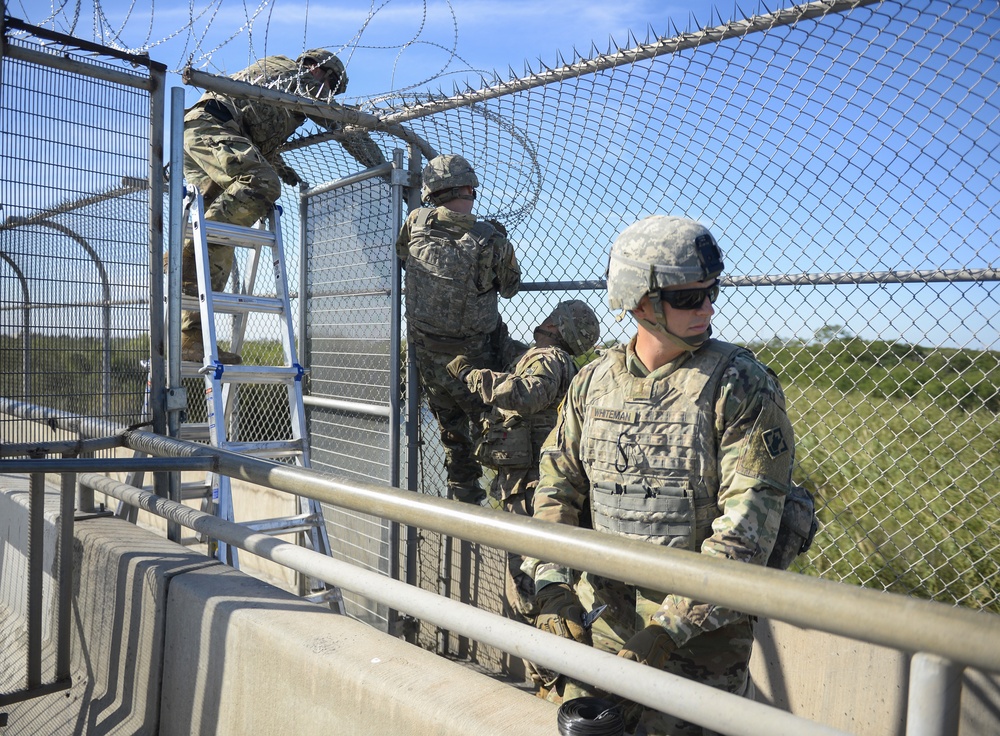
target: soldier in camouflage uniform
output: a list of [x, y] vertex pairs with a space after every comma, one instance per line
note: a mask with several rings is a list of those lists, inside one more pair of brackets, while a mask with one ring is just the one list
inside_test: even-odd
[[448, 362], [463, 354], [473, 367], [501, 370], [503, 349], [509, 342], [505, 326], [499, 315], [498, 297], [511, 298], [520, 288], [520, 269], [504, 228], [496, 221], [480, 221], [472, 213], [478, 179], [470, 164], [461, 156], [446, 155], [433, 158], [422, 172], [422, 200], [434, 206], [415, 209], [408, 216], [397, 239], [396, 250], [406, 272], [405, 282], [408, 337], [414, 347], [418, 372], [431, 410], [440, 425], [440, 436], [444, 447], [449, 498], [471, 503], [481, 503], [487, 498], [478, 481], [482, 471], [474, 456], [470, 422], [478, 428], [488, 407], [447, 371]]
[[[244, 226], [251, 226], [267, 214], [280, 195], [282, 181], [292, 187], [301, 183], [295, 171], [284, 162], [278, 150], [307, 119], [303, 113], [259, 101], [207, 91], [184, 116], [184, 175], [187, 183], [197, 187], [204, 197], [206, 219]], [[312, 49], [293, 60], [284, 56], [265, 57], [232, 77], [237, 80], [318, 100], [329, 101], [346, 90], [347, 78], [344, 66], [334, 54], [324, 49]], [[384, 163], [384, 154], [364, 131], [344, 130], [340, 124], [317, 118], [316, 123], [334, 132], [343, 146], [362, 166], [369, 167]], [[203, 361], [203, 351], [200, 316], [198, 312], [185, 311], [182, 318], [182, 360]], [[233, 248], [222, 245], [209, 245], [209, 265], [213, 291], [223, 291], [229, 277], [233, 262]], [[196, 296], [198, 292], [193, 243], [189, 241], [184, 244], [182, 259], [182, 278], [184, 293]], [[240, 363], [240, 356], [220, 349], [218, 358], [224, 363]]]
[[[692, 220], [652, 215], [624, 229], [612, 247], [607, 282], [610, 307], [631, 313], [639, 324], [631, 343], [606, 351], [599, 360], [584, 367], [571, 384], [556, 426], [542, 450], [534, 518], [574, 525], [588, 524], [606, 533], [764, 566], [774, 545], [791, 476], [795, 445], [781, 388], [774, 373], [743, 348], [709, 338], [723, 259], [710, 231]], [[522, 567], [534, 577], [540, 611], [537, 627], [736, 694], [750, 694], [748, 667], [753, 637], [751, 618], [741, 612], [660, 590], [642, 588], [530, 559]], [[639, 734], [703, 734], [702, 728], [665, 714], [631, 705], [630, 720], [639, 720]], [[587, 694], [587, 686], [563, 680], [546, 696], [553, 701]], [[581, 625], [583, 612], [604, 604], [609, 606], [589, 631]]]
[[[469, 390], [492, 408], [485, 423], [484, 436], [476, 454], [483, 464], [496, 470], [490, 494], [504, 510], [524, 516], [532, 516], [534, 490], [538, 482], [538, 460], [542, 444], [556, 422], [558, 407], [577, 371], [574, 357], [582, 355], [592, 348], [599, 338], [600, 327], [594, 311], [584, 301], [573, 300], [560, 303], [533, 332], [535, 342], [506, 373], [474, 368], [463, 355], [448, 364], [449, 373], [465, 383]], [[506, 577], [506, 598], [511, 618], [532, 624], [537, 611], [534, 602], [534, 581], [520, 569], [523, 559], [519, 554], [507, 553], [508, 573]], [[540, 685], [548, 678], [527, 662], [529, 675]]]

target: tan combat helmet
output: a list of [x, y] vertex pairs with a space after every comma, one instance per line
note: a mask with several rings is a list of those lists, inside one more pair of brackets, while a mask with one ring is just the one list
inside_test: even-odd
[[668, 332], [660, 304], [660, 290], [667, 287], [716, 279], [724, 269], [723, 255], [715, 239], [706, 227], [693, 220], [674, 216], [651, 215], [627, 227], [618, 237], [612, 246], [607, 274], [608, 303], [612, 310], [621, 310], [618, 320], [628, 311], [636, 309], [644, 296], [650, 297], [656, 316], [656, 323], [642, 321], [646, 326], [666, 334], [677, 344], [687, 350], [697, 349], [710, 335], [711, 329], [694, 338], [681, 338]]
[[438, 205], [456, 198], [475, 199], [475, 192], [472, 196], [457, 193], [456, 189], [466, 186], [470, 186], [474, 189], [480, 185], [474, 170], [467, 160], [459, 155], [439, 155], [429, 161], [422, 173], [422, 186], [421, 195], [422, 201]]
[[301, 66], [308, 64], [314, 64], [325, 70], [327, 75], [327, 84], [334, 95], [342, 94], [346, 91], [348, 80], [345, 67], [338, 57], [327, 49], [311, 49], [304, 52], [297, 58], [297, 63]]
[[574, 356], [582, 355], [595, 346], [600, 336], [600, 327], [596, 314], [590, 306], [581, 300], [570, 300], [559, 303], [544, 321], [555, 326], [564, 342]]

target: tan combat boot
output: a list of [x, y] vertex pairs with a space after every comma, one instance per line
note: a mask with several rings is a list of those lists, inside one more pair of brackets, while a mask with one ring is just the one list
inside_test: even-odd
[[[188, 362], [204, 363], [204, 356], [203, 341], [201, 332], [182, 332], [181, 345], [181, 361]], [[236, 365], [243, 363], [240, 355], [217, 347], [218, 360], [223, 364]]]

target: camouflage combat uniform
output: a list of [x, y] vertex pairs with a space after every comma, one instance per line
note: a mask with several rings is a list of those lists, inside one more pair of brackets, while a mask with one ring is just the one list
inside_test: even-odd
[[[206, 219], [244, 226], [251, 226], [267, 214], [280, 195], [282, 181], [298, 181], [295, 173], [283, 160], [278, 150], [305, 121], [307, 117], [300, 112], [245, 98], [236, 98], [216, 92], [206, 92], [184, 115], [184, 174], [187, 184], [198, 187], [204, 198]], [[233, 79], [305, 97], [327, 99], [322, 80], [317, 80], [296, 61], [284, 56], [270, 56], [233, 75]], [[383, 163], [385, 159], [380, 149], [365, 132], [344, 129], [340, 124], [317, 118], [316, 123], [337, 133], [337, 139], [362, 166], [369, 167]], [[209, 260], [212, 289], [219, 292], [225, 288], [233, 264], [233, 248], [221, 245], [209, 245]], [[196, 294], [197, 280], [192, 242], [187, 241], [183, 249], [183, 284], [186, 293]], [[181, 331], [200, 330], [200, 313], [184, 312]]]
[[[747, 350], [712, 339], [650, 373], [636, 355], [633, 343], [615, 348], [581, 370], [571, 385], [556, 427], [542, 451], [539, 485], [535, 493], [535, 518], [575, 525], [590, 523], [597, 531], [764, 565], [774, 544], [790, 479], [794, 450], [793, 432], [785, 411], [784, 397], [775, 375]], [[609, 607], [592, 628], [594, 646], [617, 654], [632, 635], [651, 624], [660, 624], [677, 647], [663, 667], [666, 671], [741, 695], [749, 688], [748, 667], [753, 637], [751, 619], [741, 612], [663, 591], [639, 588], [584, 572], [576, 582], [570, 569], [529, 559], [524, 566], [540, 588], [549, 583], [573, 583], [585, 610], [607, 603]], [[641, 721], [649, 734], [701, 734], [701, 728], [659, 712], [644, 710]], [[586, 694], [586, 688], [567, 690], [566, 698]]]
[[395, 247], [406, 271], [406, 314], [409, 339], [414, 347], [419, 375], [431, 410], [440, 425], [450, 497], [465, 500], [482, 493], [477, 484], [482, 470], [474, 458], [470, 421], [478, 428], [488, 407], [445, 369], [448, 363], [458, 355], [465, 355], [474, 367], [499, 370], [508, 336], [498, 310], [498, 297], [511, 298], [520, 287], [520, 271], [512, 245], [498, 229], [470, 214], [461, 214], [441, 206], [414, 210], [403, 225]]
[[[484, 440], [478, 454], [484, 465], [497, 469], [491, 492], [505, 511], [529, 517], [533, 512], [533, 494], [539, 478], [538, 461], [541, 446], [556, 423], [558, 408], [577, 370], [572, 356], [559, 346], [529, 348], [507, 373], [475, 369], [466, 376], [466, 385], [486, 404], [493, 407], [487, 419]], [[537, 612], [533, 599], [534, 581], [521, 570], [522, 556], [508, 552], [508, 573], [505, 585], [507, 602], [514, 616], [521, 620], [531, 619]]]

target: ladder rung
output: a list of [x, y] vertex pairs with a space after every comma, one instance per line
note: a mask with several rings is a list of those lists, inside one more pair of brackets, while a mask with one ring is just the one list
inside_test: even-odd
[[[288, 384], [304, 375], [304, 371], [296, 366], [262, 366], [241, 364], [239, 365], [225, 365], [219, 378], [222, 382], [237, 383], [281, 383]], [[199, 372], [203, 374], [215, 370], [214, 366], [200, 368]]]
[[243, 522], [241, 525], [256, 531], [272, 535], [289, 534], [298, 532], [309, 531], [322, 523], [317, 514], [307, 514]]
[[[182, 482], [180, 489], [181, 500], [188, 500], [204, 498], [211, 489], [211, 485], [203, 480], [201, 481]], [[143, 486], [143, 490], [149, 492], [154, 492], [153, 486], [147, 484]]]
[[[272, 295], [260, 295], [256, 296], [246, 295], [236, 295], [229, 292], [213, 292], [213, 302], [221, 296], [227, 296], [233, 298], [237, 296], [244, 299], [257, 299], [281, 303], [279, 297]], [[181, 298], [182, 310], [193, 311], [200, 311], [200, 301], [199, 297], [184, 295]], [[141, 361], [141, 366], [148, 371], [148, 361]], [[231, 313], [239, 313], [248, 310], [240, 309], [234, 309]], [[270, 311], [270, 305], [266, 305], [267, 309], [261, 311]], [[226, 311], [224, 310], [215, 310], [218, 311]]]
[[342, 593], [338, 587], [324, 589], [314, 593], [303, 596], [303, 599], [311, 602], [320, 604], [332, 601], [338, 604], [341, 613], [343, 613], [343, 598]]
[[[271, 246], [275, 241], [274, 233], [268, 230], [241, 226], [210, 220], [203, 221], [207, 242], [211, 244], [218, 244], [229, 245], [233, 247], [246, 247]], [[187, 237], [193, 238], [193, 227], [189, 222], [186, 233]]]
[[187, 422], [180, 425], [178, 429], [178, 438], [189, 441], [202, 442], [209, 442], [211, 437], [208, 422]]
[[204, 481], [199, 482], [181, 483], [181, 500], [201, 499], [206, 497], [211, 491], [212, 486]]
[[284, 314], [284, 309], [283, 301], [275, 297], [254, 296], [221, 292], [213, 292], [213, 311], [231, 314], [243, 314], [247, 313]]

